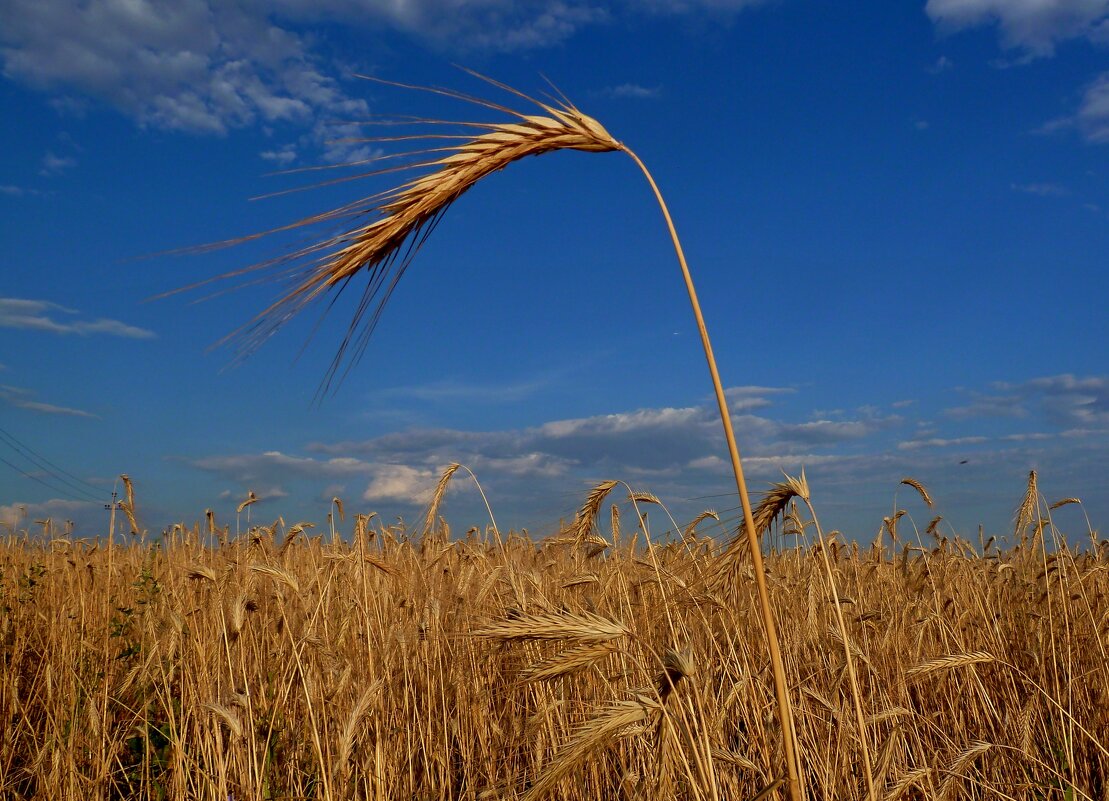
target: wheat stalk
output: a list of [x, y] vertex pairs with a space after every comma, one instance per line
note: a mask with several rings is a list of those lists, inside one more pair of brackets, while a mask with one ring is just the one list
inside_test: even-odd
[[[410, 137], [435, 141], [435, 145], [412, 151], [410, 162], [370, 172], [363, 176], [417, 170], [424, 172], [386, 191], [277, 229], [285, 231], [308, 225], [359, 220], [353, 227], [281, 257], [219, 277], [241, 277], [259, 270], [276, 270], [278, 278], [291, 281], [293, 287], [227, 339], [238, 341], [240, 356], [248, 354], [309, 305], [342, 292], [359, 276], [365, 281], [360, 300], [320, 388], [322, 393], [361, 356], [385, 305], [406, 269], [450, 206], [484, 178], [525, 157], [563, 150], [594, 152], [623, 151], [640, 168], [659, 205], [672, 241], [701, 339], [740, 498], [759, 601], [759, 612], [767, 638], [783, 740], [790, 798], [797, 801], [801, 798], [799, 771], [786, 676], [759, 543], [727, 401], [693, 281], [669, 210], [654, 178], [640, 158], [565, 98], [544, 103], [488, 78], [482, 79], [537, 108], [540, 114], [526, 114], [492, 102], [441, 89], [426, 90], [507, 115], [511, 122], [459, 124], [474, 134], [442, 146], [437, 134]], [[595, 524], [596, 508], [579, 518], [581, 536]], [[221, 244], [235, 244], [264, 235], [260, 234]]]

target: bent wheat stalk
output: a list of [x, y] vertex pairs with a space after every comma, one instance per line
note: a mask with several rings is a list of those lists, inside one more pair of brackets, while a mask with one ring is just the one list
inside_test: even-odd
[[[391, 141], [413, 140], [438, 144], [390, 158], [413, 160], [330, 183], [414, 169], [425, 172], [393, 188], [276, 230], [288, 230], [317, 223], [358, 220], [352, 228], [274, 260], [226, 274], [220, 278], [242, 277], [256, 270], [282, 267], [276, 277], [294, 280], [291, 289], [227, 339], [239, 339], [241, 356], [249, 353], [312, 302], [341, 293], [357, 275], [367, 280], [351, 322], [320, 389], [324, 392], [357, 361], [398, 281], [447, 209], [482, 179], [523, 158], [554, 151], [625, 152], [640, 168], [657, 200], [673, 244], [704, 349], [739, 494], [773, 670], [777, 705], [782, 729], [790, 799], [799, 801], [801, 793], [793, 724], [785, 674], [762, 561], [761, 549], [724, 391], [693, 281], [670, 213], [655, 180], [639, 156], [565, 98], [544, 103], [492, 79], [470, 73], [538, 108], [541, 114], [527, 114], [493, 102], [449, 90], [380, 82], [450, 97], [509, 116], [513, 121], [495, 123], [465, 122], [453, 124], [474, 134], [461, 137], [436, 133], [387, 138]], [[451, 124], [440, 120], [416, 120], [434, 126]], [[263, 234], [219, 244], [234, 245]], [[591, 526], [592, 515], [580, 521]]]

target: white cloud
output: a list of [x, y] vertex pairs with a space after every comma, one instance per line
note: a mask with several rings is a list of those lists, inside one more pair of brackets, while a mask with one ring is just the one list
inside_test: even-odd
[[325, 460], [287, 455], [279, 451], [268, 451], [260, 454], [217, 456], [186, 460], [188, 464], [202, 470], [227, 476], [246, 485], [253, 483], [279, 485], [287, 478], [334, 477], [368, 474], [374, 466], [358, 459], [347, 457], [337, 457]]
[[295, 146], [287, 144], [277, 148], [260, 152], [259, 155], [263, 160], [270, 161], [279, 167], [285, 167], [297, 159], [297, 152]]
[[57, 175], [77, 165], [77, 159], [70, 156], [59, 156], [51, 151], [48, 151], [44, 156], [42, 162], [41, 175]]
[[[1082, 38], [1100, 44], [1109, 43], [1109, 0], [928, 0], [926, 10], [931, 19], [943, 29], [954, 30], [995, 23], [1000, 27], [1003, 47], [1020, 50], [1024, 54], [1016, 63], [1052, 55], [1057, 45], [1069, 39]], [[1109, 142], [1109, 71], [1098, 76], [1086, 89], [1077, 113], [1049, 121], [1038, 130], [1045, 133], [1065, 129], [1077, 129], [1087, 141], [1098, 143]]]
[[1010, 187], [1013, 191], [1045, 197], [1063, 197], [1069, 195], [1069, 190], [1058, 184], [1043, 182], [1038, 183], [1029, 183], [1023, 184], [1015, 183], [1011, 183]]
[[[746, 412], [733, 417], [749, 485], [755, 494], [786, 471], [794, 475], [805, 466], [818, 494], [817, 507], [830, 513], [829, 524], [868, 535], [856, 525], [879, 521], [901, 476], [913, 474], [945, 502], [944, 516], [975, 526], [988, 513], [1005, 526], [1030, 468], [1054, 484], [1049, 494], [1088, 496], [1095, 512], [1105, 505], [1099, 480], [1109, 465], [1109, 377], [1061, 375], [993, 385], [973, 393], [963, 413], [933, 416], [931, 410], [907, 410], [908, 419], [871, 409], [825, 412], [810, 420], [794, 421], [771, 403], [782, 391], [774, 388], [732, 389], [731, 401], [762, 399], [770, 405], [767, 411]], [[360, 490], [354, 497], [385, 516], [424, 508], [446, 462], [461, 462], [476, 472], [501, 524], [545, 527], [576, 509], [589, 488], [602, 478], [623, 479], [662, 498], [680, 521], [700, 511], [705, 496], [724, 499], [710, 503], [733, 517], [734, 485], [714, 400], [707, 399], [696, 405], [641, 409], [548, 422], [529, 427], [502, 430], [414, 429], [358, 441], [309, 443], [304, 457], [276, 451], [195, 459], [187, 463], [235, 484], [240, 490], [279, 487], [293, 498], [331, 498], [346, 486]], [[448, 517], [456, 523], [470, 515], [484, 517], [484, 508], [466, 477], [459, 474]], [[1012, 480], [1013, 498], [999, 485]]]
[[65, 335], [72, 334], [83, 336], [102, 334], [134, 339], [151, 339], [157, 336], [153, 331], [130, 325], [117, 320], [100, 318], [90, 320], [72, 319], [58, 319], [58, 315], [70, 316], [77, 315], [76, 311], [49, 301], [0, 297], [0, 327], [43, 332]]
[[423, 505], [428, 503], [438, 478], [436, 472], [430, 469], [419, 469], [399, 464], [386, 464], [375, 468], [375, 474], [363, 494], [362, 499], [366, 501], [391, 501], [413, 505]]
[[0, 194], [6, 195], [10, 197], [22, 197], [26, 196], [37, 197], [41, 197], [49, 194], [41, 190], [15, 185], [0, 185]]
[[1026, 417], [1028, 412], [1021, 397], [1012, 394], [1002, 395], [993, 395], [971, 392], [972, 402], [968, 404], [947, 409], [943, 413], [950, 418], [960, 420], [987, 417]]
[[946, 55], [942, 55], [926, 70], [931, 74], [940, 74], [954, 68], [954, 63]]
[[1056, 376], [1038, 378], [1021, 384], [1000, 386], [1032, 397], [1040, 406], [1049, 419], [1058, 424], [1076, 427], [1099, 428], [1109, 426], [1109, 377], [1104, 376], [1076, 377], [1070, 373]]
[[[366, 102], [348, 97], [335, 79], [326, 75], [301, 36], [272, 22], [268, 8], [249, 2], [214, 3], [207, 0], [87, 0], [15, 0], [0, 7], [0, 56], [6, 77], [54, 93], [86, 95], [114, 106], [145, 126], [214, 134], [257, 123], [294, 123], [308, 127], [319, 145], [336, 157], [344, 155], [343, 148], [327, 147], [323, 142], [331, 133], [313, 125], [323, 116], [368, 116]], [[58, 171], [73, 160], [49, 155], [44, 170]]]
[[1068, 39], [1079, 37], [1103, 40], [1109, 32], [1109, 0], [927, 0], [926, 11], [929, 17], [943, 29], [958, 30], [985, 24], [997, 24], [1000, 28], [1003, 46], [1010, 48], [1019, 48], [1034, 56], [1052, 55], [1057, 44]]
[[1038, 378], [1021, 383], [995, 382], [992, 386], [997, 394], [971, 393], [974, 398], [972, 404], [947, 409], [946, 415], [955, 419], [990, 417], [1028, 417], [1034, 413], [1059, 426], [1098, 428], [1109, 424], [1109, 377], [1103, 376], [1076, 377], [1072, 373]]
[[1102, 74], [1087, 87], [1079, 110], [1073, 117], [1063, 121], [1077, 128], [1087, 141], [1098, 143], [1109, 143], [1109, 71]]
[[[145, 126], [218, 135], [236, 128], [258, 124], [292, 123], [308, 132], [298, 141], [298, 149], [310, 144], [321, 150], [325, 159], [336, 162], [362, 159], [371, 152], [363, 145], [333, 141], [359, 136], [357, 126], [328, 126], [328, 119], [365, 119], [370, 115], [367, 104], [346, 91], [317, 45], [326, 38], [312, 34], [311, 26], [335, 23], [365, 28], [387, 27], [446, 50], [523, 50], [550, 46], [565, 41], [582, 28], [637, 14], [732, 14], [764, 0], [667, 0], [606, 2], [588, 0], [279, 0], [271, 5], [244, 0], [11, 0], [0, 5], [0, 55], [4, 76], [52, 94], [51, 102], [66, 113], [85, 113], [87, 97], [106, 103]], [[288, 145], [263, 151], [279, 163], [291, 161]], [[629, 83], [617, 88], [629, 96], [645, 96], [655, 90]]]
[[606, 89], [603, 93], [609, 96], [619, 98], [643, 99], [656, 98], [660, 93], [660, 87], [647, 87], [634, 83], [623, 83]]
[[7, 385], [0, 385], [0, 402], [12, 407], [45, 414], [68, 416], [95, 419], [99, 419], [96, 415], [80, 409], [52, 404], [34, 400], [35, 393], [29, 389]]
[[942, 438], [933, 438], [913, 440], [900, 442], [898, 445], [898, 450], [916, 450], [926, 448], [945, 448], [966, 445], [978, 445], [988, 441], [986, 437], [982, 436], [966, 436], [948, 439]]

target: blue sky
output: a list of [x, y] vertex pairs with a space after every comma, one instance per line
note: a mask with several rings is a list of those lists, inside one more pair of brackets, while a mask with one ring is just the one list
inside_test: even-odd
[[[524, 161], [480, 184], [452, 208], [400, 284], [364, 357], [334, 397], [312, 403], [351, 307], [341, 302], [311, 338], [318, 313], [296, 320], [241, 366], [225, 370], [233, 353], [210, 346], [277, 297], [279, 286], [251, 287], [203, 301], [203, 291], [151, 301], [152, 296], [267, 258], [303, 240], [303, 233], [203, 255], [140, 257], [268, 229], [388, 186], [371, 181], [256, 201], [251, 197], [308, 183], [304, 176], [268, 173], [391, 152], [351, 121], [407, 115], [489, 120], [485, 113], [453, 101], [357, 79], [357, 73], [502, 97], [452, 66], [460, 63], [537, 94], [546, 76], [648, 163], [668, 200], [695, 274], [754, 490], [805, 465], [824, 524], [869, 539], [897, 503], [923, 525], [932, 514], [897, 483], [906, 474], [925, 482], [956, 531], [1005, 533], [1032, 468], [1048, 500], [1079, 495], [1095, 527], [1109, 516], [1109, 365], [1104, 258], [1109, 241], [1109, 0], [932, 0], [912, 3], [707, 0], [512, 2], [505, 0], [282, 0], [278, 3], [128, 0], [0, 0], [0, 145], [0, 458], [0, 519], [73, 519], [87, 536], [104, 528], [103, 499], [121, 472], [136, 480], [141, 522], [152, 530], [214, 511], [226, 523], [248, 490], [261, 497], [255, 517], [322, 521], [335, 494], [352, 510], [416, 519], [443, 465], [463, 461], [482, 480], [500, 524], [551, 532], [598, 479], [616, 478], [661, 497], [679, 519], [736, 505], [702, 354], [664, 227], [643, 178], [622, 154], [558, 153]], [[484, 521], [477, 493], [460, 482], [444, 510], [457, 529]], [[1059, 510], [1061, 528], [1078, 536], [1087, 528], [1078, 507]]]

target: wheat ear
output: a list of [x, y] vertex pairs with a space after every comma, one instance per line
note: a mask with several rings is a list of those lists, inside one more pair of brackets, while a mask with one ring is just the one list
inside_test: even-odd
[[454, 474], [461, 466], [459, 463], [452, 463], [446, 467], [439, 480], [433, 494], [432, 499], [427, 512], [423, 532], [425, 537], [429, 535], [434, 529], [440, 505], [449, 483]]
[[926, 505], [930, 508], [934, 506], [934, 502], [927, 489], [921, 482], [914, 478], [910, 477], [905, 477], [898, 483], [912, 487], [917, 491]]
[[472, 636], [505, 640], [568, 640], [595, 643], [617, 639], [631, 633], [623, 624], [589, 613], [541, 613], [519, 616], [486, 624], [485, 628], [472, 632]]
[[1025, 494], [1017, 511], [1014, 532], [1015, 536], [1022, 535], [1025, 530], [1033, 521], [1038, 494], [1036, 470], [1031, 470], [1029, 475]]
[[906, 678], [910, 680], [924, 677], [933, 673], [976, 664], [992, 663], [997, 660], [993, 655], [985, 651], [949, 655], [931, 660], [914, 667], [906, 671]]
[[720, 518], [716, 511], [709, 509], [698, 514], [684, 529], [682, 533], [683, 540], [689, 542], [693, 542], [697, 526], [705, 520], [710, 518], [718, 522]]
[[590, 754], [605, 746], [633, 727], [662, 713], [661, 704], [641, 694], [633, 700], [617, 702], [606, 707], [603, 712], [587, 722], [574, 734], [569, 743], [560, 750], [552, 762], [523, 796], [523, 801], [535, 801], [551, 793], [563, 779]]

